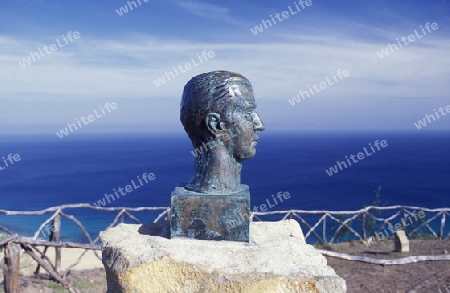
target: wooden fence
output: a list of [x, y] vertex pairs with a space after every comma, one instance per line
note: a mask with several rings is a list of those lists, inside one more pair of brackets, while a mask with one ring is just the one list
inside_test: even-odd
[[[65, 278], [69, 273], [82, 259], [89, 250], [93, 250], [98, 259], [102, 260], [98, 253], [102, 250], [99, 245], [99, 234], [91, 236], [78, 218], [65, 212], [66, 210], [75, 209], [91, 209], [96, 211], [113, 212], [118, 212], [114, 219], [104, 230], [113, 227], [127, 218], [138, 224], [143, 224], [133, 213], [138, 212], [153, 211], [160, 212], [153, 222], [157, 222], [165, 217], [170, 209], [166, 207], [145, 207], [133, 208], [111, 207], [98, 207], [87, 204], [72, 204], [53, 207], [38, 211], [14, 211], [0, 210], [0, 214], [11, 216], [35, 216], [50, 215], [40, 226], [33, 237], [25, 237], [15, 234], [6, 227], [0, 225], [0, 230], [7, 234], [6, 238], [0, 240], [0, 248], [3, 248], [4, 254], [4, 266], [3, 273], [4, 279], [0, 281], [3, 285], [6, 293], [19, 293], [20, 253], [23, 251], [31, 257], [37, 264], [35, 274], [39, 274], [40, 268], [45, 269], [51, 278], [58, 282], [72, 293], [79, 293], [79, 291], [68, 283]], [[86, 238], [87, 244], [67, 242], [61, 242], [61, 218], [67, 219], [73, 223], [79, 228]], [[85, 250], [73, 265], [72, 263], [65, 271], [61, 271], [61, 252], [62, 248], [77, 248]], [[47, 242], [39, 239], [38, 237], [50, 224], [52, 228]], [[49, 248], [55, 248], [55, 257], [54, 261], [50, 260], [45, 254]]]
[[362, 209], [353, 211], [298, 210], [260, 212], [252, 213], [251, 220], [273, 220], [294, 219], [298, 221], [302, 227], [302, 230], [308, 243], [319, 243], [334, 244], [341, 241], [358, 240], [369, 244], [377, 239], [383, 238], [391, 238], [396, 230], [403, 229], [410, 238], [421, 237], [444, 240], [450, 238], [450, 225], [447, 220], [450, 215], [450, 208], [441, 208], [431, 209], [422, 207], [402, 206], [401, 205], [384, 207], [370, 206]]
[[[36, 263], [36, 275], [42, 267], [51, 278], [58, 282], [72, 293], [80, 293], [77, 289], [70, 285], [65, 279], [68, 274], [82, 259], [88, 251], [92, 250], [100, 260], [99, 234], [90, 235], [79, 219], [66, 211], [73, 209], [89, 209], [99, 212], [110, 212], [117, 213], [113, 220], [104, 230], [110, 228], [127, 219], [138, 224], [142, 224], [135, 213], [152, 211], [157, 214], [154, 223], [166, 218], [171, 210], [167, 207], [141, 207], [137, 208], [115, 207], [98, 207], [87, 204], [74, 204], [52, 207], [38, 211], [16, 211], [0, 210], [0, 215], [17, 216], [48, 216], [35, 233], [33, 237], [26, 237], [18, 235], [6, 227], [0, 225], [0, 230], [7, 234], [0, 241], [0, 247], [4, 253], [4, 266], [3, 273], [4, 279], [0, 281], [3, 285], [6, 293], [14, 293], [19, 292], [20, 255], [22, 251], [30, 256]], [[427, 235], [434, 239], [450, 239], [450, 234], [447, 219], [450, 214], [450, 208], [431, 209], [420, 207], [401, 206], [381, 207], [370, 206], [356, 211], [315, 211], [297, 210], [262, 212], [251, 213], [250, 217], [252, 221], [293, 219], [297, 220], [301, 226], [306, 240], [310, 243], [335, 243], [341, 241], [358, 240], [368, 244], [375, 239], [379, 239], [380, 231], [384, 231], [382, 235], [388, 238], [393, 229], [388, 227], [401, 228], [408, 231], [409, 236]], [[86, 238], [86, 243], [77, 243], [61, 241], [62, 230], [61, 219], [67, 219], [76, 225]], [[65, 271], [61, 270], [61, 248], [75, 248], [84, 249], [84, 253], [72, 264]], [[38, 239], [39, 234], [51, 224], [52, 229], [48, 241]], [[55, 249], [55, 259], [51, 260], [46, 254], [49, 248]]]

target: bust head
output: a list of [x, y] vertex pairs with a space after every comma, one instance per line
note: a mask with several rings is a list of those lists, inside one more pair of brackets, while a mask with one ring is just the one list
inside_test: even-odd
[[190, 138], [196, 154], [196, 169], [193, 179], [185, 188], [195, 191], [206, 193], [210, 192], [219, 193], [226, 193], [236, 191], [240, 184], [240, 178], [241, 162], [254, 156], [256, 152], [255, 148], [259, 138], [257, 131], [264, 131], [264, 126], [255, 110], [256, 105], [251, 84], [246, 78], [239, 74], [226, 71], [214, 71], [199, 75], [191, 79], [185, 86], [182, 98], [180, 118], [185, 130]]

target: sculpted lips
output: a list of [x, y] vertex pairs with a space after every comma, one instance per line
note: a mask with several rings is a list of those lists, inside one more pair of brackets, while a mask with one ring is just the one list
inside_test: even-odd
[[256, 136], [254, 140], [253, 140], [251, 144], [252, 146], [256, 146], [257, 145], [259, 140], [259, 136]]

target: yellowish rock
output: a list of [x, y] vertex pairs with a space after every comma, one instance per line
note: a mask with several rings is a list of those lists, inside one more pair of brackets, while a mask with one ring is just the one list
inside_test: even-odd
[[276, 222], [252, 222], [250, 228], [250, 243], [223, 241], [207, 241], [181, 238], [169, 239], [163, 237], [147, 235], [143, 231], [156, 231], [137, 225], [122, 224], [101, 233], [103, 260], [107, 275], [108, 293], [158, 293], [171, 292], [175, 293], [212, 292], [231, 293], [300, 292], [317, 293], [328, 292], [337, 293], [346, 292], [346, 284], [326, 263], [326, 259], [311, 246], [306, 245], [300, 227], [295, 220]]

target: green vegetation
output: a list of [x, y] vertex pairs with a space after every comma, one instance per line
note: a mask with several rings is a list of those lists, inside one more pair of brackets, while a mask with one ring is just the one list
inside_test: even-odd
[[[362, 218], [363, 219], [358, 220], [361, 222], [361, 234], [364, 238], [368, 238], [375, 235], [378, 232], [382, 229], [382, 226], [376, 227], [377, 223], [376, 224], [376, 220], [371, 217], [364, 214]], [[371, 205], [372, 206], [382, 206], [381, 201], [381, 191], [382, 187], [378, 186], [377, 186], [375, 190], [373, 191], [375, 194], [375, 198]], [[372, 214], [377, 217], [381, 215], [381, 211], [379, 210], [372, 210]], [[365, 209], [368, 206], [364, 206]]]
[[103, 284], [102, 283], [101, 281], [95, 281], [91, 282], [80, 280], [76, 280], [73, 284], [73, 286], [79, 289], [83, 289], [94, 288], [99, 286]]
[[[351, 227], [355, 230], [360, 230], [360, 234], [364, 239], [369, 240], [387, 239], [393, 237], [396, 230], [404, 230], [409, 239], [434, 239], [425, 226], [418, 229], [416, 229], [429, 219], [429, 215], [423, 211], [408, 211], [414, 215], [407, 214], [409, 213], [405, 210], [402, 216], [394, 218], [389, 225], [375, 220], [373, 217], [383, 218], [383, 211], [371, 209], [370, 214], [364, 214], [354, 220], [348, 222], [347, 225]], [[335, 217], [341, 222], [336, 224], [331, 228], [332, 236], [337, 232], [335, 239], [336, 243], [351, 241], [353, 234], [348, 227], [344, 226], [338, 232], [337, 230], [343, 221], [344, 221], [349, 217], [346, 215], [339, 215]], [[382, 187], [378, 187], [374, 190], [375, 198], [371, 205], [372, 206], [381, 207], [386, 205], [381, 203], [381, 193]]]
[[[349, 228], [346, 226], [344, 226], [337, 232], [337, 230], [343, 221], [345, 221], [346, 216], [341, 214], [336, 216], [336, 217], [339, 221], [339, 224], [337, 221], [336, 224], [332, 227], [331, 231], [331, 235], [335, 235], [336, 231], [337, 233], [335, 238], [335, 242], [337, 242], [338, 243], [347, 241], [347, 238], [351, 235], [350, 232], [351, 232]], [[351, 226], [351, 221], [346, 224], [349, 226]]]
[[[416, 231], [413, 231], [416, 229], [424, 223], [429, 220], [429, 216], [427, 212], [423, 211], [419, 212], [424, 214], [424, 216], [419, 218], [416, 214], [416, 218], [410, 215], [405, 214], [403, 218], [406, 220], [401, 223], [402, 227], [402, 230], [404, 230], [406, 234], [409, 239], [416, 239], [431, 240], [435, 239], [433, 235], [430, 235], [430, 233], [428, 229], [427, 229], [425, 225]], [[405, 219], [412, 219], [412, 223], [407, 220]]]
[[63, 286], [58, 283], [54, 281], [49, 281], [48, 287], [52, 289], [54, 293], [65, 293], [66, 291], [66, 290]]
[[[72, 285], [74, 287], [80, 289], [82, 293], [83, 291], [84, 293], [85, 289], [95, 288], [102, 285], [102, 281], [95, 281], [91, 282], [82, 280], [75, 280]], [[70, 292], [63, 287], [63, 286], [58, 283], [54, 281], [49, 281], [48, 287], [52, 289], [53, 289], [54, 293], [63, 293]]]
[[[355, 220], [347, 222], [348, 226], [353, 228], [356, 232], [356, 227], [360, 226], [361, 230], [360, 235], [367, 238], [373, 236], [381, 227], [376, 228], [377, 224], [375, 220], [371, 217], [365, 214]], [[336, 218], [340, 221], [334, 225], [331, 230], [333, 236], [336, 232], [335, 242], [337, 243], [346, 242], [353, 239], [350, 238], [353, 234], [347, 226], [343, 226], [337, 233], [337, 229], [338, 229], [342, 222], [344, 222], [348, 216], [344, 215], [337, 215]], [[375, 195], [375, 198], [371, 205], [372, 206], [381, 206], [381, 191], [382, 187], [378, 186], [374, 191]], [[372, 210], [371, 213], [376, 216], [380, 215], [382, 211]], [[352, 225], [355, 221], [360, 223], [356, 226]], [[367, 204], [364, 208], [368, 207]]]

